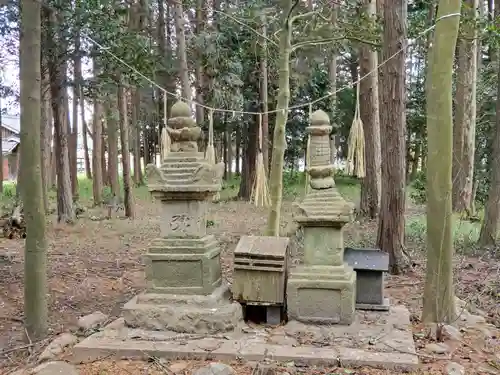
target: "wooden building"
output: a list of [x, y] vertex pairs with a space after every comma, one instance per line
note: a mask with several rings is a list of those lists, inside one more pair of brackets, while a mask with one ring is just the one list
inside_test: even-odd
[[4, 180], [16, 180], [18, 171], [19, 161], [20, 129], [20, 116], [5, 115], [1, 115], [1, 122], [2, 143], [3, 165], [2, 167]]

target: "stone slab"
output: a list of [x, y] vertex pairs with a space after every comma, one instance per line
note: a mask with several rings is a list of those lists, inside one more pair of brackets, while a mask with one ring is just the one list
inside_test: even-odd
[[292, 321], [283, 326], [272, 328], [261, 326], [250, 326], [242, 322], [232, 331], [213, 335], [205, 334], [181, 334], [170, 331], [152, 331], [127, 327], [120, 318], [109, 325], [103, 330], [87, 338], [75, 346], [73, 352], [77, 362], [93, 361], [105, 357], [126, 358], [130, 359], [156, 357], [170, 359], [190, 359], [230, 361], [239, 359], [252, 362], [270, 361], [281, 362], [292, 362], [307, 366], [340, 366], [353, 368], [362, 366], [403, 371], [412, 371], [418, 367], [418, 361], [413, 340], [408, 310], [401, 306], [391, 307], [390, 312], [364, 311], [357, 311], [353, 324], [349, 326], [318, 326]]
[[243, 313], [241, 305], [229, 300], [230, 293], [228, 285], [223, 285], [207, 296], [199, 295], [176, 295], [143, 293], [137, 296], [125, 304], [123, 311], [124, 320], [128, 326], [138, 328], [153, 330], [168, 330], [181, 333], [196, 333], [213, 334], [233, 330], [243, 319]]
[[383, 311], [389, 311], [390, 307], [390, 302], [389, 298], [384, 298], [384, 300], [383, 304], [370, 304], [356, 303], [355, 307], [356, 307], [357, 310], [362, 310]]

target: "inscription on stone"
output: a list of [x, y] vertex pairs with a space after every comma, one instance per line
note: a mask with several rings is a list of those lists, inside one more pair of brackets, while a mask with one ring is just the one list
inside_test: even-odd
[[171, 231], [175, 232], [179, 231], [183, 231], [191, 227], [192, 218], [189, 216], [185, 214], [176, 214], [178, 215], [173, 215], [170, 223], [170, 227]]

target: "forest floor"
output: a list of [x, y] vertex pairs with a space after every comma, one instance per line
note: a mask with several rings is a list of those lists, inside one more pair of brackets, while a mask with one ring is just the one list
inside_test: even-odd
[[[130, 220], [118, 217], [110, 220], [94, 221], [89, 217], [105, 217], [105, 209], [90, 209], [73, 226], [49, 223], [48, 232], [49, 321], [52, 337], [62, 332], [74, 331], [79, 317], [98, 311], [117, 318], [124, 303], [141, 291], [145, 285], [144, 268], [141, 258], [149, 242], [159, 234], [159, 206], [151, 201], [145, 188], [136, 190], [136, 219]], [[0, 241], [0, 253], [9, 254], [0, 261], [0, 374], [8, 373], [9, 369], [18, 368], [34, 361], [48, 341], [26, 345], [23, 341], [23, 241], [2, 239]], [[460, 298], [472, 304], [483, 312], [488, 322], [500, 327], [500, 254], [489, 251], [474, 250], [473, 243], [478, 230], [477, 224], [459, 222], [455, 229], [456, 248], [455, 263], [456, 294]], [[423, 208], [409, 204], [407, 222], [407, 250], [412, 258], [412, 266], [404, 275], [388, 277], [386, 289], [392, 304], [405, 304], [411, 312], [417, 351], [421, 352], [426, 342], [420, 320], [425, 266], [425, 219]], [[232, 271], [232, 253], [241, 235], [261, 234], [267, 219], [266, 210], [232, 199], [236, 185], [229, 184], [222, 194], [222, 201], [211, 206], [209, 217], [211, 226], [207, 230], [216, 236], [222, 247], [223, 276], [230, 280]], [[440, 356], [421, 355], [422, 371], [417, 373], [440, 374], [443, 366], [451, 360], [469, 368], [468, 373], [500, 373], [500, 337], [494, 335], [488, 340], [474, 332], [466, 332], [451, 355]], [[81, 374], [89, 375], [136, 374], [165, 374], [163, 367], [155, 367], [155, 362], [104, 360], [78, 366]], [[345, 245], [368, 247], [375, 245], [377, 222], [352, 222], [346, 226]], [[282, 235], [292, 235], [295, 230], [292, 217], [293, 199], [301, 193], [289, 189], [283, 206]], [[327, 369], [312, 368], [300, 370], [305, 374], [395, 374], [399, 372], [364, 369], [346, 372], [342, 369]], [[339, 189], [346, 198], [356, 200], [359, 193], [359, 187], [353, 184], [339, 185]], [[250, 374], [252, 369], [242, 364], [232, 364], [239, 374]], [[83, 184], [81, 197], [89, 196], [91, 188]], [[203, 362], [191, 361], [187, 369], [199, 367]]]

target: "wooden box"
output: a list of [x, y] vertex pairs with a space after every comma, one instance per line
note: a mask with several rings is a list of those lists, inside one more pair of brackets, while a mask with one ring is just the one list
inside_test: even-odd
[[387, 253], [376, 249], [363, 249], [345, 248], [344, 255], [344, 261], [356, 271], [356, 304], [358, 309], [366, 309], [385, 310], [388, 304], [384, 296], [384, 273], [388, 272], [389, 261], [389, 257]]
[[282, 237], [252, 236], [242, 236], [234, 252], [234, 268], [232, 289], [233, 299], [241, 303], [250, 304], [275, 305], [284, 305], [287, 270], [287, 260], [289, 239]]

